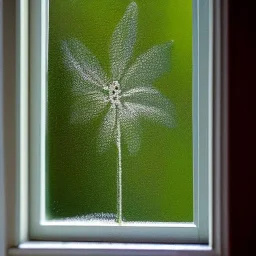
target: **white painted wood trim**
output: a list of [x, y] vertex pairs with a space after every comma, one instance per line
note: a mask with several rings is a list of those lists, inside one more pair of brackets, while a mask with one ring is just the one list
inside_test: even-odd
[[[214, 204], [213, 211], [211, 233], [212, 233], [210, 246], [174, 245], [162, 245], [152, 244], [148, 247], [144, 244], [129, 247], [129, 244], [106, 244], [102, 243], [98, 244], [94, 243], [90, 244], [64, 243], [51, 244], [42, 242], [37, 244], [32, 242], [28, 242], [21, 244], [15, 248], [15, 239], [16, 235], [14, 210], [15, 200], [13, 193], [16, 166], [15, 155], [15, 141], [16, 137], [12, 138], [16, 122], [12, 119], [15, 114], [15, 96], [15, 54], [15, 48], [14, 43], [15, 35], [13, 20], [15, 16], [15, 6], [14, 1], [6, 0], [2, 0], [6, 7], [3, 25], [4, 37], [4, 47], [1, 61], [5, 63], [5, 70], [2, 70], [4, 83], [4, 107], [0, 108], [2, 117], [9, 115], [8, 120], [4, 120], [4, 129], [0, 130], [4, 139], [4, 143], [8, 140], [8, 144], [1, 153], [3, 159], [4, 154], [4, 168], [0, 168], [0, 177], [5, 177], [4, 181], [5, 185], [4, 193], [0, 193], [0, 209], [5, 209], [7, 214], [0, 215], [0, 226], [2, 227], [5, 222], [8, 226], [8, 231], [1, 229], [3, 235], [6, 239], [0, 242], [0, 252], [5, 252], [5, 248], [12, 247], [9, 251], [9, 255], [79, 255], [162, 255], [195, 256], [211, 255], [218, 256], [228, 256], [229, 250], [228, 245], [228, 179], [227, 144], [228, 135], [226, 131], [228, 127], [227, 118], [228, 103], [227, 94], [227, 70], [228, 70], [226, 53], [227, 47], [227, 0], [211, 0], [214, 7], [214, 35], [213, 40], [214, 52], [213, 73], [214, 95], [214, 133], [215, 138], [221, 135], [221, 140], [214, 140], [214, 157], [213, 162], [214, 172], [212, 188], [213, 188], [212, 196]], [[12, 58], [8, 60], [2, 57], [8, 53]], [[6, 35], [6, 29], [8, 23], [8, 35]], [[8, 205], [4, 204], [8, 199]], [[5, 102], [8, 97], [8, 104]]]
[[79, 255], [91, 256], [95, 255], [114, 256], [218, 256], [210, 247], [202, 245], [174, 245], [152, 244], [123, 244], [115, 243], [111, 244], [105, 243], [42, 243], [44, 244], [36, 243], [30, 243], [28, 244], [24, 244], [23, 248], [10, 250], [10, 256], [17, 256], [15, 255], [24, 256], [32, 255], [35, 256], [45, 256], [66, 255], [70, 255], [74, 256]]
[[31, 30], [30, 32], [31, 36], [30, 54], [31, 66], [31, 108], [30, 117], [32, 121], [30, 127], [31, 133], [30, 142], [31, 154], [30, 159], [31, 177], [30, 181], [31, 195], [31, 219], [30, 232], [31, 238], [39, 240], [48, 240], [83, 241], [85, 236], [88, 241], [139, 242], [149, 242], [153, 241], [157, 242], [188, 243], [208, 243], [209, 231], [209, 210], [208, 206], [209, 198], [209, 174], [212, 164], [212, 119], [211, 90], [212, 83], [208, 83], [212, 70], [210, 68], [210, 54], [212, 50], [212, 45], [209, 41], [212, 23], [209, 18], [213, 9], [210, 0], [206, 0], [202, 1], [198, 0], [193, 0], [193, 23], [194, 51], [193, 93], [194, 108], [193, 109], [194, 149], [194, 223], [157, 223], [153, 224], [141, 223], [134, 223], [128, 227], [128, 223], [123, 227], [116, 225], [100, 225], [96, 223], [49, 221], [45, 220], [45, 155], [46, 93], [47, 83], [46, 79], [47, 67], [47, 50], [48, 40], [47, 36], [48, 24], [48, 0], [40, 0], [31, 2], [30, 10]]
[[4, 82], [3, 75], [3, 4], [2, 0], [0, 0], [0, 255], [5, 255], [6, 247], [6, 236], [5, 232], [6, 226], [5, 221], [6, 217], [5, 208], [5, 184], [4, 179], [5, 181], [4, 168], [4, 134], [3, 130], [4, 126], [4, 117], [3, 113], [4, 109], [3, 100], [4, 97], [3, 92], [3, 86]]
[[17, 171], [16, 194], [16, 223], [18, 223], [16, 234], [16, 242], [19, 243], [24, 242], [28, 240], [28, 229], [29, 225], [28, 212], [29, 199], [28, 195], [29, 187], [28, 185], [29, 181], [29, 162], [28, 164], [29, 156], [29, 115], [28, 111], [29, 107], [29, 69], [28, 65], [29, 51], [29, 13], [28, 15], [29, 9], [28, 0], [20, 0], [16, 2], [16, 33], [17, 37], [16, 44], [16, 77], [17, 121], [17, 126], [16, 130], [17, 138]]

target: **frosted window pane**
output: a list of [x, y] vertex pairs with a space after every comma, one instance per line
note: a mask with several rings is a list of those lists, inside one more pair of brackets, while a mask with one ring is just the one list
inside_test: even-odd
[[94, 221], [126, 222], [193, 222], [193, 163], [192, 140], [192, 1], [182, 0], [138, 1], [103, 0], [99, 1], [71, 0], [50, 0], [49, 9], [49, 36], [47, 118], [47, 218], [52, 219], [65, 219], [69, 218]]

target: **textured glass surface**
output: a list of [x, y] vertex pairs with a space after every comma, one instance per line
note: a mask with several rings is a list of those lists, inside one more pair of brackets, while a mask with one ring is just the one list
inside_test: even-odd
[[139, 0], [135, 1], [105, 0], [90, 1], [86, 0], [51, 0], [49, 6], [49, 38], [47, 116], [47, 182], [46, 186], [47, 196], [47, 215], [49, 219], [68, 219], [117, 222], [121, 225], [123, 221], [175, 222], [193, 222], [192, 96], [192, 2], [187, 0]]

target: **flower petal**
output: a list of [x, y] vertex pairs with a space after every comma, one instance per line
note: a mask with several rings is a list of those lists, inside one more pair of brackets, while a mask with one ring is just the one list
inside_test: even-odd
[[170, 70], [171, 48], [172, 42], [168, 42], [163, 44], [155, 46], [143, 54], [138, 57], [135, 62], [127, 71], [122, 79], [120, 83], [123, 89], [132, 88], [136, 86], [141, 86], [145, 85], [150, 84], [164, 73]]
[[147, 120], [153, 121], [154, 122], [159, 123], [166, 126], [170, 128], [174, 126], [175, 125], [175, 121], [174, 117], [171, 113], [167, 112], [163, 109], [160, 107], [150, 106], [137, 103], [130, 102], [126, 102], [126, 103], [129, 107], [135, 111], [138, 116], [139, 117], [143, 117]]
[[113, 143], [116, 139], [116, 108], [115, 108], [111, 106], [104, 119], [100, 128], [98, 139], [98, 148], [100, 153], [102, 153], [108, 149], [112, 142]]
[[140, 139], [140, 127], [139, 123], [137, 119], [137, 115], [130, 106], [125, 103], [124, 103], [121, 110], [119, 115], [121, 127], [121, 132], [123, 140], [124, 138], [124, 143], [127, 144], [128, 151], [132, 154], [136, 154], [139, 149], [141, 140]]
[[96, 85], [84, 80], [79, 74], [75, 73], [73, 74], [72, 75], [72, 86], [71, 90], [72, 94], [78, 96], [82, 96], [89, 95], [97, 93], [100, 95], [105, 96], [107, 93], [107, 91], [102, 90], [102, 88], [97, 85]]
[[133, 97], [140, 96], [144, 96], [144, 94], [146, 98], [151, 95], [160, 94], [161, 96], [161, 93], [157, 90], [154, 88], [150, 86], [151, 87], [137, 87], [127, 90], [124, 93], [123, 91], [122, 97], [126, 99], [132, 99]]
[[75, 71], [83, 80], [96, 87], [101, 89], [108, 84], [107, 78], [96, 57], [79, 41], [75, 39], [70, 39], [62, 42], [62, 48], [64, 56], [64, 63], [71, 71]]
[[113, 33], [112, 38], [110, 49], [110, 59], [112, 71], [113, 79], [115, 81], [119, 81], [131, 57], [133, 52], [133, 48], [136, 40], [137, 22], [137, 13], [138, 15], [137, 4], [133, 1], [128, 7], [123, 17], [115, 29]]
[[175, 115], [174, 107], [170, 100], [162, 94], [156, 89], [152, 87], [148, 86], [149, 87], [136, 87], [129, 90], [123, 93], [122, 98], [123, 101], [126, 101], [138, 104], [142, 104], [146, 106], [156, 107], [157, 108], [161, 109], [161, 111], [173, 116]]
[[72, 104], [71, 111], [71, 123], [87, 123], [101, 113], [107, 105], [108, 103], [103, 93], [96, 91], [79, 97], [76, 97], [74, 103]]

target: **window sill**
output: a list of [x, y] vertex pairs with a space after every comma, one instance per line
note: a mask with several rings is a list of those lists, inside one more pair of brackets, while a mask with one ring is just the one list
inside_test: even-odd
[[127, 256], [129, 255], [134, 256], [138, 255], [143, 256], [154, 256], [158, 255], [165, 256], [170, 256], [174, 255], [179, 256], [184, 256], [189, 254], [191, 256], [216, 256], [220, 254], [214, 252], [210, 246], [206, 245], [187, 245], [153, 244], [146, 244], [102, 243], [96, 243], [82, 242], [78, 243], [58, 242], [26, 242], [21, 244], [16, 248], [9, 249], [9, 256], [19, 255], [20, 256], [26, 256], [30, 255], [37, 256], [73, 255], [73, 256], [80, 255], [114, 256], [117, 255]]

